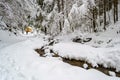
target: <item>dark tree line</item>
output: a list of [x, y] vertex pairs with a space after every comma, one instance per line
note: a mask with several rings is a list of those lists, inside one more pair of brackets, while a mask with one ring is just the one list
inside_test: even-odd
[[[110, 20], [113, 19], [115, 20], [113, 20], [115, 24], [118, 20], [118, 0], [95, 0], [95, 2], [97, 6], [96, 6], [91, 9], [92, 17], [92, 22], [93, 22], [91, 26], [93, 26], [93, 31], [96, 32], [97, 31], [96, 28], [97, 30], [96, 26], [97, 28], [99, 23], [100, 25], [98, 26], [103, 26], [103, 29], [106, 30], [106, 27], [110, 22], [111, 24]], [[112, 16], [109, 14], [112, 9], [113, 13], [113, 16]], [[99, 17], [99, 22], [96, 22], [96, 18], [97, 20]], [[102, 15], [102, 20], [101, 18]], [[111, 18], [112, 17], [114, 18]]]

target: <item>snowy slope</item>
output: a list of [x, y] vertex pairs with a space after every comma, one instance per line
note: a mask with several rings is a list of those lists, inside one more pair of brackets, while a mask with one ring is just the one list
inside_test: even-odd
[[[44, 40], [42, 35], [34, 36], [34, 34], [28, 35], [16, 36], [6, 31], [4, 31], [0, 30], [0, 80], [120, 80], [120, 77], [114, 77], [115, 73], [113, 72], [108, 72], [113, 76], [108, 76], [94, 69], [89, 69], [87, 70], [83, 68], [70, 65], [63, 62], [60, 58], [56, 58], [49, 56], [45, 57], [41, 57], [36, 53], [34, 49], [39, 48], [40, 48], [44, 45], [48, 44], [48, 42]], [[59, 43], [56, 44], [51, 47], [54, 51], [55, 52], [59, 54], [60, 56], [72, 59], [83, 60], [87, 61], [93, 65], [93, 67], [98, 67], [98, 64], [102, 64], [105, 67], [111, 67], [116, 68], [116, 71], [120, 71], [120, 21], [114, 25], [112, 23], [111, 25], [106, 32], [100, 32], [96, 34], [85, 33], [81, 33], [79, 29], [73, 32], [75, 33], [67, 34], [70, 30], [70, 24], [66, 18], [65, 24], [63, 29], [65, 29], [65, 35], [61, 33], [59, 36], [55, 37], [55, 38], [59, 39]], [[5, 24], [9, 24], [7, 25], [14, 27], [19, 26], [19, 29], [28, 24], [36, 17], [38, 6], [36, 3], [36, 0], [1, 0], [0, 2], [0, 27], [2, 27], [1, 25], [6, 26]], [[70, 16], [69, 14], [72, 23], [75, 24], [79, 24], [78, 27], [82, 24], [83, 24], [83, 28], [85, 23], [89, 23], [83, 20], [79, 23], [81, 19], [77, 19], [81, 16], [79, 12], [80, 12], [83, 16], [86, 13], [87, 9], [85, 4], [81, 5], [83, 6], [78, 7], [78, 5], [74, 5]], [[47, 29], [49, 30], [49, 31], [52, 35], [52, 32], [59, 32], [59, 27], [58, 23], [63, 17], [64, 16], [60, 13], [56, 13], [56, 4], [55, 7], [55, 12], [53, 12], [53, 14], [48, 15], [43, 12], [47, 18], [54, 17], [55, 22], [49, 23], [50, 22], [45, 23], [49, 25], [46, 26], [53, 25]], [[86, 37], [92, 37], [92, 41], [89, 42], [84, 44], [76, 43], [70, 41], [75, 37], [81, 35]], [[53, 4], [51, 3], [55, 0], [44, 0], [44, 3], [48, 3]], [[74, 11], [75, 8], [79, 9], [79, 11]], [[78, 13], [74, 17], [74, 12]], [[69, 4], [70, 5], [74, 4], [74, 2]], [[83, 0], [85, 2], [89, 0]], [[85, 68], [88, 65], [84, 65]], [[67, 1], [69, 2], [67, 3], [71, 2], [73, 1]], [[30, 19], [28, 18], [31, 17]], [[58, 26], [57, 28], [55, 27]]]
[[[57, 37], [58, 40], [59, 38], [62, 42], [55, 44], [53, 47], [54, 52], [59, 54], [60, 56], [71, 59], [84, 60], [93, 65], [93, 67], [98, 67], [98, 64], [103, 65], [105, 67], [111, 67], [116, 69], [116, 71], [120, 71], [120, 28], [119, 24], [120, 26], [120, 21], [118, 22], [114, 25], [113, 24], [109, 26], [110, 27], [106, 30], [108, 31], [96, 33], [89, 34], [91, 33], [87, 33], [84, 35], [80, 33], [67, 35], [66, 37], [65, 35], [63, 36]], [[76, 36], [80, 36], [82, 35], [84, 37], [91, 37], [92, 39], [92, 41], [82, 44], [80, 43], [71, 42], [72, 39]]]
[[64, 43], [59, 43], [55, 45], [54, 44], [53, 50], [61, 56], [66, 58], [80, 60], [84, 60], [92, 64], [94, 68], [95, 67], [98, 67], [98, 64], [101, 64], [105, 67], [111, 67], [116, 68], [116, 71], [120, 71], [120, 57], [119, 59], [120, 55], [120, 47], [108, 48], [96, 48], [86, 45], [85, 45], [78, 43], [66, 42]]
[[4, 48], [4, 47], [18, 42], [28, 39], [26, 37], [18, 36], [14, 35], [16, 34], [11, 33], [8, 31], [6, 31], [0, 30], [0, 35], [1, 33], [0, 38], [0, 48]]
[[79, 67], [75, 67], [65, 63], [58, 58], [48, 57], [44, 58], [39, 56], [34, 50], [35, 48], [39, 48], [47, 43], [43, 39], [39, 37], [40, 38], [30, 38], [26, 40], [20, 41], [21, 42], [14, 43], [10, 45], [0, 49], [0, 80], [120, 80], [120, 78], [115, 77], [111, 77], [104, 74], [98, 71], [93, 69], [87, 70], [84, 69]]

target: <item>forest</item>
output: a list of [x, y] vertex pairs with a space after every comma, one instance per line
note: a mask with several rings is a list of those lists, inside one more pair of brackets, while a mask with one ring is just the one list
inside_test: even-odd
[[[0, 3], [0, 11], [1, 9], [0, 17], [3, 24], [0, 24], [3, 26], [2, 29], [5, 29], [10, 31], [17, 32], [19, 31], [24, 32], [26, 26], [30, 26], [34, 28], [34, 30], [38, 32], [42, 32], [46, 34], [49, 34], [55, 36], [63, 33], [64, 34], [71, 33], [77, 30], [81, 32], [96, 32], [105, 31], [107, 27], [111, 24], [116, 23], [118, 20], [118, 4], [119, 4], [118, 0], [77, 0], [68, 1], [66, 0], [45, 0], [29, 1], [28, 2], [23, 0], [24, 1], [20, 1], [14, 0], [6, 1], [2, 0]], [[14, 4], [15, 5], [10, 5], [10, 4]], [[26, 4], [21, 4], [24, 3]], [[7, 3], [4, 3], [5, 2]]]
[[120, 80], [120, 0], [0, 0], [0, 80]]

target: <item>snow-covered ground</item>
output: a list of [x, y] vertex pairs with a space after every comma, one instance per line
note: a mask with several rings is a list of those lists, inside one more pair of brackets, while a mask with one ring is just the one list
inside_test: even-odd
[[[87, 0], [83, 0], [83, 3], [84, 2], [82, 6], [78, 6], [77, 4], [73, 5], [75, 0], [73, 0], [73, 3], [70, 3], [74, 6], [73, 7], [70, 11], [69, 18], [70, 22], [65, 17], [65, 24], [63, 29], [66, 29], [58, 36], [53, 38], [58, 40], [58, 43], [57, 43], [52, 46], [47, 46], [47, 48], [45, 52], [47, 56], [45, 57], [40, 57], [36, 51], [35, 53], [35, 48], [40, 48], [44, 45], [49, 44], [46, 38], [48, 37], [41, 34], [37, 35], [35, 33], [27, 35], [19, 34], [16, 36], [8, 31], [4, 31], [0, 30], [0, 80], [120, 80], [120, 77], [116, 77], [116, 73], [112, 71], [108, 71], [110, 76], [106, 75], [103, 73], [94, 69], [85, 69], [89, 66], [87, 64], [83, 64], [84, 68], [73, 66], [63, 62], [61, 58], [57, 58], [50, 56], [49, 57], [50, 53], [49, 48], [54, 49], [52, 50], [60, 55], [60, 56], [71, 59], [84, 60], [92, 64], [93, 67], [99, 67], [98, 64], [102, 65], [105, 67], [111, 67], [116, 69], [116, 71], [120, 71], [120, 21], [118, 22], [114, 25], [111, 24], [106, 32], [101, 32], [93, 34], [87, 33], [83, 33], [75, 29], [77, 31], [73, 33], [70, 33], [71, 28], [70, 24], [75, 25], [79, 25], [83, 24], [82, 27], [88, 25], [89, 21], [84, 20], [84, 17], [80, 17], [85, 13], [87, 13], [86, 10], [88, 10], [86, 4]], [[59, 33], [59, 29], [56, 29], [60, 26], [56, 25], [63, 19], [64, 15], [62, 14], [56, 13], [56, 5], [55, 3], [55, 8], [49, 13], [51, 14], [46, 13], [47, 11], [47, 6], [45, 7], [44, 5], [45, 11], [41, 9], [39, 11], [39, 7], [37, 4], [36, 0], [13, 0], [7, 1], [1, 0], [0, 3], [0, 21], [0, 26], [1, 28], [9, 26], [15, 27], [15, 29], [17, 25], [21, 29], [26, 25], [33, 22], [34, 25], [34, 18], [35, 18], [37, 14], [39, 17], [39, 12], [42, 12], [42, 16], [46, 16], [45, 19], [42, 24], [48, 28], [48, 33], [54, 34]], [[81, 36], [82, 39], [89, 37], [93, 39], [89, 42], [83, 43], [78, 43], [72, 42], [72, 39], [76, 37], [77, 36]], [[44, 3], [51, 3], [52, 5], [53, 0], [44, 0]], [[49, 22], [52, 17], [53, 21], [54, 22]], [[72, 0], [67, 3], [64, 3], [68, 5]], [[48, 5], [48, 10], [49, 8], [49, 4]], [[93, 2], [92, 5], [93, 7]], [[47, 27], [50, 26], [49, 28]]]
[[[114, 77], [108, 76], [94, 69], [91, 69], [87, 70], [83, 68], [79, 67], [72, 66], [68, 64], [63, 62], [60, 58], [48, 57], [40, 57], [34, 50], [34, 49], [39, 48], [44, 45], [47, 44], [47, 41], [44, 41], [42, 37], [44, 36], [30, 37], [28, 38], [21, 36], [18, 37], [11, 34], [8, 35], [8, 32], [0, 31], [1, 35], [0, 33], [0, 80], [120, 80], [120, 78], [118, 77]], [[92, 62], [97, 62], [101, 59], [100, 63], [101, 62], [102, 64], [103, 62], [108, 66], [108, 63], [106, 62], [113, 62], [109, 64], [113, 65], [119, 70], [120, 68], [119, 63], [120, 59], [118, 58], [120, 55], [118, 54], [119, 52], [119, 45], [118, 47], [110, 48], [104, 49], [106, 48], [99, 48], [97, 49], [93, 47], [86, 45], [82, 45], [78, 43], [74, 43], [70, 42], [66, 43], [67, 42], [61, 42], [53, 46], [55, 51], [59, 51], [59, 54], [64, 56], [65, 57], [80, 59], [78, 58], [82, 57], [82, 58], [86, 57], [85, 59], [90, 61], [95, 60]], [[116, 55], [112, 55], [114, 54], [111, 52], [115, 52]], [[112, 74], [115, 72], [110, 72], [112, 76]], [[106, 54], [104, 54], [100, 52], [104, 52]], [[109, 51], [111, 53], [108, 55]], [[114, 62], [117, 60], [118, 60], [116, 63]], [[75, 53], [75, 52], [79, 52], [80, 53]], [[13, 36], [8, 36], [11, 35]], [[96, 53], [94, 52], [97, 51]], [[106, 56], [106, 61], [105, 59]]]
[[9, 33], [11, 32], [0, 30], [0, 49], [5, 47], [6, 46], [10, 45], [11, 44], [19, 42], [23, 40], [28, 39], [24, 37], [25, 38], [18, 36], [17, 36], [13, 34]]
[[[92, 64], [93, 67], [98, 67], [98, 64], [103, 65], [106, 69], [106, 67], [111, 68], [111, 67], [116, 69], [117, 72], [120, 71], [120, 28], [119, 24], [120, 22], [116, 23], [115, 25], [111, 25], [106, 32], [100, 32], [96, 34], [97, 33], [93, 34], [94, 33], [90, 34], [91, 33], [82, 35], [83, 39], [85, 37], [90, 37], [93, 39], [89, 42], [87, 42], [83, 44], [74, 42], [72, 42], [72, 38], [74, 38], [75, 37], [73, 33], [68, 36], [57, 37], [57, 38], [61, 38], [59, 39], [63, 41], [61, 42], [56, 44], [52, 47], [55, 53], [56, 53], [63, 57], [71, 59], [82, 60], [87, 61], [87, 62]], [[77, 34], [77, 36], [80, 36], [80, 34]]]

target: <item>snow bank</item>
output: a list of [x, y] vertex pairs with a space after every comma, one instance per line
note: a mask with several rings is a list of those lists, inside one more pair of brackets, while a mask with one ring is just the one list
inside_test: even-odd
[[111, 48], [95, 48], [88, 45], [84, 45], [79, 43], [67, 42], [69, 43], [65, 42], [66, 43], [62, 42], [57, 44], [56, 43], [53, 47], [53, 50], [61, 56], [66, 58], [80, 60], [84, 60], [92, 64], [94, 68], [95, 67], [98, 67], [98, 64], [100, 64], [104, 66], [105, 67], [111, 67], [116, 68], [116, 71], [120, 71], [120, 57], [119, 59], [120, 55], [120, 49], [119, 47]]
[[14, 44], [6, 47], [0, 50], [0, 80], [119, 80], [119, 78], [115, 77], [109, 77], [102, 73], [93, 69], [87, 70], [86, 70], [82, 68], [72, 66], [68, 64], [64, 63], [60, 60], [58, 58], [48, 57], [44, 58], [40, 57], [37, 54], [34, 50], [35, 48], [39, 48], [47, 43], [41, 38], [29, 38], [31, 39], [20, 42]]
[[19, 36], [21, 35], [16, 35], [8, 31], [6, 31], [0, 30], [0, 49], [12, 44], [19, 42], [20, 42], [27, 39], [27, 37]]

